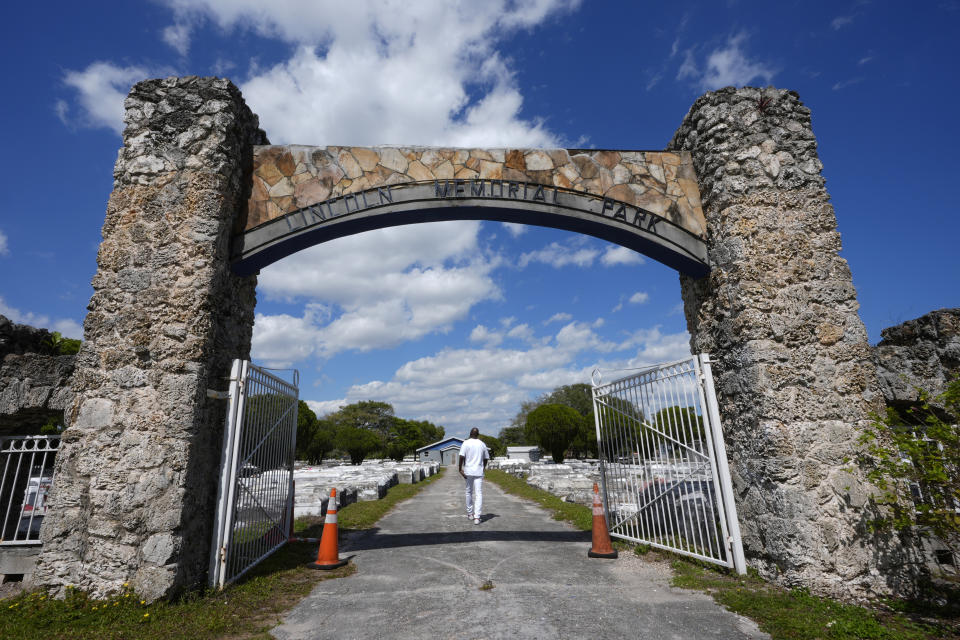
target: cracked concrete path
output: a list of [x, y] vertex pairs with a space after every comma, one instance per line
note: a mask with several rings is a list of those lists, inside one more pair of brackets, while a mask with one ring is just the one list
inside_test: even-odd
[[663, 563], [647, 562], [628, 553], [615, 560], [589, 559], [590, 535], [555, 520], [539, 506], [504, 493], [490, 481], [484, 482], [484, 514], [480, 526], [465, 517], [462, 478], [450, 467], [443, 477], [381, 519], [376, 529], [358, 533], [340, 547], [341, 558], [350, 556], [359, 570], [351, 577], [321, 582], [271, 633], [281, 640], [415, 638], [456, 639], [619, 639], [623, 638], [728, 640], [769, 638], [750, 621], [723, 609], [704, 594], [671, 588], [669, 570]]

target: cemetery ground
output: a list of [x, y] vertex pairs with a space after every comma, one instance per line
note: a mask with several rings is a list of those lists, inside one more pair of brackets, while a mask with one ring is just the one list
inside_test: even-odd
[[[504, 472], [488, 471], [485, 495], [487, 518], [477, 527], [463, 516], [461, 482], [455, 471], [450, 470], [418, 484], [393, 486], [383, 500], [355, 503], [340, 509], [341, 557], [352, 557], [352, 563], [334, 572], [317, 572], [304, 567], [315, 558], [316, 544], [288, 544], [223, 593], [197, 593], [172, 602], [143, 603], [129, 590], [97, 602], [76, 591], [60, 602], [34, 591], [0, 601], [0, 638], [373, 638], [444, 633], [443, 637], [659, 638], [688, 637], [803, 639], [907, 639], [960, 638], [957, 625], [960, 596], [942, 592], [942, 606], [921, 608], [908, 603], [870, 608], [845, 605], [774, 586], [753, 575], [739, 577], [680, 557], [618, 542], [619, 560], [588, 560], [590, 508], [566, 502]], [[322, 518], [301, 518], [297, 524], [299, 536], [320, 536]], [[530, 546], [564, 548], [553, 562], [530, 550]], [[501, 557], [502, 545], [525, 546], [525, 551]], [[468, 618], [442, 607], [460, 600]], [[519, 518], [534, 518], [540, 531], [535, 532]], [[432, 541], [417, 540], [425, 530], [435, 537]], [[733, 615], [712, 601], [757, 623]], [[399, 562], [397, 569], [386, 570], [388, 562]], [[626, 597], [626, 609], [613, 601]], [[468, 549], [480, 549], [471, 561]], [[419, 493], [416, 500], [397, 505]]]

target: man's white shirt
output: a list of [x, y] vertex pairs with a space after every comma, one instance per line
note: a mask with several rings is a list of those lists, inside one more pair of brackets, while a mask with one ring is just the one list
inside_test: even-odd
[[463, 473], [468, 476], [482, 476], [484, 470], [483, 461], [489, 459], [489, 453], [485, 444], [478, 438], [468, 438], [461, 446], [460, 451], [460, 455], [463, 460]]

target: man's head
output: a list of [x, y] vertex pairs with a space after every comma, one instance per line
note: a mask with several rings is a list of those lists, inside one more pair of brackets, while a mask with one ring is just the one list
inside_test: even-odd
[[471, 429], [470, 434], [470, 438], [478, 438], [479, 436], [479, 429], [475, 427]]

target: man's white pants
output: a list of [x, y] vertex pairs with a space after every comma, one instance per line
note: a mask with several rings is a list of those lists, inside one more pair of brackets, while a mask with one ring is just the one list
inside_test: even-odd
[[471, 513], [474, 518], [479, 518], [481, 514], [482, 502], [482, 484], [483, 476], [473, 476], [467, 475], [465, 481], [465, 494], [467, 515]]

